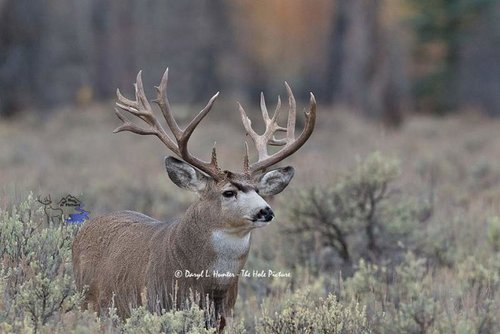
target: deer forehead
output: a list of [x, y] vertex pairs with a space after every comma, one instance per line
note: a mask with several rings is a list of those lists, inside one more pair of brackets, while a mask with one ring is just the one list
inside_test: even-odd
[[256, 190], [256, 186], [255, 182], [247, 177], [234, 173], [230, 173], [229, 177], [223, 181], [217, 184], [217, 188], [224, 190], [229, 189], [235, 189], [239, 191], [246, 192], [253, 191], [251, 190]]

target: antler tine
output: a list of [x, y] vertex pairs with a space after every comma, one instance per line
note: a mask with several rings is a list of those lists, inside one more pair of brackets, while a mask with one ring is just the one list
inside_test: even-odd
[[[277, 103], [273, 117], [273, 121], [276, 121], [278, 118], [281, 112], [281, 99], [279, 95], [278, 95], [277, 99]], [[277, 131], [286, 131], [286, 128], [285, 128], [278, 126], [277, 129]]]
[[206, 107], [202, 109], [198, 115], [190, 122], [184, 130], [180, 128], [172, 113], [169, 101], [167, 95], [168, 73], [168, 67], [163, 75], [159, 86], [155, 87], [157, 92], [157, 99], [154, 100], [158, 105], [175, 139], [175, 142], [166, 132], [154, 114], [144, 92], [141, 75], [141, 71], [138, 73], [135, 85], [136, 101], [125, 98], [117, 89], [118, 102], [116, 104], [119, 108], [136, 116], [148, 124], [149, 128], [142, 128], [131, 122], [121, 113], [119, 109], [115, 109], [116, 115], [124, 123], [113, 131], [115, 132], [128, 131], [142, 135], [155, 135], [175, 154], [184, 160], [217, 180], [221, 179], [221, 172], [217, 164], [215, 145], [212, 152], [212, 158], [210, 162], [206, 162], [195, 157], [189, 153], [187, 145], [190, 138], [195, 128], [211, 109], [215, 100], [219, 93], [216, 93], [209, 101]]
[[145, 129], [137, 126], [128, 120], [119, 110], [120, 109], [115, 108], [115, 113], [119, 119], [124, 123], [118, 127], [114, 130], [113, 129], [113, 133], [117, 133], [123, 131], [128, 131], [139, 134], [144, 135], [156, 135], [156, 130], [152, 129]]
[[[286, 89], [288, 94], [289, 104], [287, 127], [283, 128], [277, 124], [277, 120], [280, 110], [280, 100], [278, 97], [278, 106], [271, 120], [267, 114], [267, 108], [264, 112], [265, 104], [263, 95], [261, 95], [261, 107], [266, 128], [264, 134], [258, 135], [251, 127], [251, 122], [248, 118], [241, 105], [239, 107], [244, 127], [254, 142], [258, 155], [258, 161], [248, 166], [248, 172], [253, 174], [279, 162], [295, 152], [308, 140], [314, 129], [316, 118], [316, 101], [314, 95], [310, 93], [310, 104], [309, 111], [305, 111], [305, 125], [303, 131], [296, 140], [295, 135], [296, 111], [296, 102], [290, 86], [285, 82]], [[268, 154], [267, 145], [284, 146], [281, 150], [271, 155]], [[286, 131], [286, 137], [282, 139], [276, 139], [273, 134], [277, 131]], [[248, 153], [246, 153], [244, 165], [248, 163]]]
[[262, 113], [263, 118], [266, 123], [270, 120], [269, 115], [268, 113], [266, 104], [264, 94], [265, 93], [261, 92], [260, 99], [260, 106]]
[[216, 142], [214, 142], [213, 149], [212, 148], [212, 153], [211, 157], [210, 166], [213, 166], [214, 169], [217, 173], [217, 175], [221, 174], [222, 172], [218, 166], [217, 156], [216, 151]]
[[244, 174], [250, 174], [249, 167], [249, 151], [247, 142], [245, 140], [245, 152], [243, 164], [243, 168]]
[[290, 87], [286, 81], [285, 80], [285, 84], [288, 95], [289, 103], [289, 109], [287, 125], [287, 140], [290, 141], [295, 139], [295, 134], [296, 112], [296, 102], [292, 91]]
[[252, 138], [257, 150], [259, 160], [267, 158], [269, 156], [267, 148], [267, 144], [278, 146], [282, 146], [286, 144], [281, 140], [274, 138], [274, 133], [277, 131], [285, 131], [287, 130], [277, 124], [277, 119], [280, 113], [281, 101], [279, 97], [278, 98], [277, 106], [274, 114], [272, 118], [269, 117], [263, 92], [261, 95], [261, 99], [260, 104], [263, 117], [266, 127], [266, 129], [263, 135], [259, 135], [252, 129], [251, 122], [240, 103], [238, 104], [243, 124], [248, 135]]
[[253, 138], [258, 136], [251, 126], [251, 121], [248, 117], [242, 106], [239, 102], [237, 102], [240, 113], [242, 120], [242, 122], [246, 131], [247, 135], [251, 136]]
[[[286, 138], [284, 139], [278, 139], [273, 135], [271, 139], [269, 140], [268, 144], [272, 146], [282, 146], [286, 145]], [[280, 96], [278, 96], [277, 103], [277, 104], [273, 118], [273, 122], [277, 122], [277, 120], [281, 112], [281, 101]], [[279, 131], [286, 132], [287, 132], [287, 128], [282, 127], [276, 124], [276, 127], [275, 132]]]
[[156, 87], [157, 93], [157, 98], [155, 101], [161, 110], [163, 115], [177, 142], [180, 157], [187, 162], [203, 171], [214, 178], [219, 179], [221, 172], [217, 164], [215, 144], [212, 153], [212, 158], [210, 162], [203, 161], [190, 154], [187, 145], [190, 138], [195, 129], [211, 109], [215, 101], [219, 94], [219, 91], [212, 97], [204, 108], [189, 123], [184, 130], [181, 129], [173, 116], [167, 95], [168, 75], [168, 67], [161, 80], [160, 86]]
[[164, 73], [160, 82], [160, 86], [155, 86], [157, 93], [157, 99], [153, 101], [156, 102], [160, 108], [161, 111], [166, 121], [168, 126], [172, 132], [175, 138], [179, 138], [182, 132], [171, 111], [170, 104], [167, 96], [167, 92], [168, 78], [169, 69], [167, 68]]
[[[248, 117], [246, 113], [240, 103], [238, 103], [239, 109], [243, 124], [247, 133], [252, 139], [256, 147], [258, 154], [259, 159], [263, 159], [268, 157], [267, 148], [267, 141], [265, 135], [259, 136], [253, 129], [251, 125], [251, 121]], [[270, 124], [267, 121], [266, 124]], [[266, 130], [267, 133], [267, 127]]]
[[209, 113], [215, 101], [219, 95], [218, 91], [214, 96], [212, 96], [206, 106], [200, 111], [196, 117], [191, 120], [191, 121], [186, 127], [184, 131], [184, 137], [188, 140], [194, 131], [194, 130], [205, 116]]
[[[150, 105], [145, 95], [142, 80], [142, 71], [139, 71], [136, 78], [135, 89], [135, 100], [131, 100], [124, 97], [117, 88], [117, 99], [115, 112], [117, 116], [123, 123], [122, 125], [116, 128], [113, 132], [116, 133], [123, 131], [127, 131], [142, 135], [155, 135], [172, 151], [176, 154], [179, 154], [178, 147], [169, 136], [158, 121], [153, 113]], [[136, 116], [149, 125], [149, 128], [145, 129], [131, 122], [122, 114], [118, 108], [131, 114]]]

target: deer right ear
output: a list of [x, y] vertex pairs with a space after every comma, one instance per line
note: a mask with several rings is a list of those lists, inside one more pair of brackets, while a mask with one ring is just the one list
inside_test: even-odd
[[188, 190], [196, 192], [200, 192], [205, 189], [209, 178], [194, 168], [189, 164], [171, 156], [167, 156], [165, 159], [165, 165], [169, 178], [179, 187]]
[[294, 168], [290, 166], [286, 167], [280, 168], [270, 171], [262, 175], [258, 178], [258, 182], [257, 187], [261, 196], [269, 196], [278, 194], [286, 188], [294, 175]]

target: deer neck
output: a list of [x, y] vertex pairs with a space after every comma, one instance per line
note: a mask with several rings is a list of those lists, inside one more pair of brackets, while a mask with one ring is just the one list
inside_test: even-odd
[[202, 269], [224, 273], [228, 272], [239, 274], [245, 263], [249, 251], [251, 240], [251, 231], [231, 228], [223, 228], [221, 222], [220, 211], [211, 205], [200, 201], [192, 205], [186, 212], [181, 222], [180, 227], [182, 231], [183, 240], [183, 247], [195, 250], [200, 253], [198, 259], [203, 260], [203, 264]]

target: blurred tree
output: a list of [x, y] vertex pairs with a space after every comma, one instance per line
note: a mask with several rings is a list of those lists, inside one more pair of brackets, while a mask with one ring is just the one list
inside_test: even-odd
[[335, 10], [332, 17], [333, 21], [328, 50], [329, 55], [328, 74], [325, 85], [326, 95], [332, 103], [342, 103], [359, 110], [366, 116], [377, 119], [382, 119], [387, 125], [398, 126], [402, 119], [405, 82], [402, 55], [399, 49], [398, 39], [390, 34], [382, 19], [384, 11], [384, 2], [380, 0], [367, 1], [363, 0], [337, 0]]
[[131, 85], [138, 70], [143, 68], [145, 81], [157, 84], [162, 72], [169, 65], [172, 69], [171, 77], [175, 84], [170, 86], [176, 103], [197, 103], [205, 100], [218, 90], [234, 90], [236, 77], [229, 74], [232, 66], [238, 67], [234, 54], [233, 30], [230, 24], [228, 2], [224, 0], [202, 1], [172, 1], [154, 0], [143, 2], [127, 0], [41, 0], [34, 2], [26, 0], [1, 0], [0, 5], [0, 116], [14, 113], [20, 109], [32, 107], [45, 112], [55, 105], [87, 101], [92, 98], [105, 99], [113, 97], [117, 86], [131, 94]]
[[[172, 68], [170, 92], [174, 103], [201, 103], [218, 90], [224, 91], [226, 97], [233, 95], [256, 97], [261, 89], [273, 95], [283, 91], [282, 81], [289, 80], [300, 98], [306, 98], [309, 91], [315, 92], [318, 100], [345, 104], [374, 119], [381, 119], [391, 125], [398, 125], [409, 104], [408, 73], [411, 69], [419, 109], [444, 111], [476, 101], [494, 111], [500, 110], [500, 100], [497, 96], [500, 81], [499, 44], [492, 39], [500, 30], [498, 20], [486, 23], [485, 16], [500, 0], [320, 0], [316, 1], [298, 0], [240, 1], [214, 0], [150, 0], [146, 1], [116, 0], [0, 0], [0, 115], [12, 114], [21, 109], [31, 107], [48, 109], [59, 104], [88, 103], [113, 97], [116, 87], [122, 88], [126, 94], [131, 94], [135, 73], [143, 68], [146, 87], [158, 83], [161, 72], [168, 66]], [[408, 26], [401, 27], [402, 7], [412, 7], [412, 29], [417, 39], [408, 38]], [[412, 48], [415, 44], [415, 59], [408, 65], [406, 52]]]
[[35, 78], [36, 74], [34, 56], [39, 48], [39, 42], [42, 24], [41, 16], [36, 14], [43, 12], [43, 6], [40, 2], [32, 3], [28, 0], [20, 0], [18, 1], [3, 1], [0, 5], [0, 116], [10, 116], [20, 109], [25, 107], [30, 104], [32, 97], [29, 92], [33, 91], [35, 84]]
[[500, 63], [498, 60], [500, 56], [500, 1], [495, 4], [491, 6], [488, 10], [484, 10], [474, 25], [467, 29], [467, 41], [462, 47], [460, 55], [460, 63], [459, 67], [457, 96], [458, 104], [467, 108], [471, 108], [482, 111], [489, 115], [500, 116]]
[[327, 0], [310, 1], [306, 0], [273, 0], [265, 1], [241, 0], [236, 2], [234, 16], [237, 22], [234, 26], [239, 37], [237, 41], [240, 53], [245, 59], [247, 76], [241, 79], [248, 81], [246, 88], [252, 98], [256, 97], [260, 91], [283, 92], [283, 81], [288, 80], [299, 98], [308, 98], [308, 92], [313, 91], [318, 99], [322, 101], [326, 61], [325, 49], [327, 48], [330, 19], [334, 2]]
[[115, 0], [93, 0], [92, 24], [93, 28], [94, 82], [98, 96], [102, 98], [112, 97], [117, 86], [128, 92], [138, 70], [143, 69], [145, 83], [158, 84], [161, 75], [167, 66], [171, 68], [171, 79], [175, 84], [170, 85], [170, 92], [176, 102], [187, 103], [197, 103], [205, 100], [215, 92], [231, 86], [226, 80], [221, 80], [223, 63], [233, 53], [234, 45], [226, 0], [206, 1], [172, 1], [153, 0], [146, 2]]
[[333, 14], [333, 20], [331, 36], [331, 43], [329, 43], [329, 50], [327, 50], [330, 59], [327, 70], [329, 74], [326, 79], [325, 90], [324, 94], [327, 99], [331, 101], [331, 102], [341, 98], [341, 78], [346, 44], [348, 25], [347, 8], [348, 4], [348, 0], [337, 0], [335, 10]]
[[406, 0], [412, 5], [414, 12], [411, 22], [416, 34], [415, 56], [417, 65], [416, 70], [414, 88], [417, 101], [417, 108], [441, 114], [456, 109], [459, 101], [457, 94], [459, 85], [458, 76], [462, 50], [468, 38], [467, 30], [483, 16], [480, 15], [493, 6], [498, 0]]
[[23, 108], [35, 106], [36, 108], [50, 106], [62, 102], [74, 101], [77, 92], [88, 80], [87, 68], [88, 64], [87, 49], [89, 27], [85, 24], [90, 1], [41, 0], [35, 2], [24, 0], [5, 0], [0, 8], [0, 115], [10, 115]]

